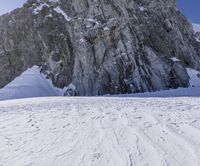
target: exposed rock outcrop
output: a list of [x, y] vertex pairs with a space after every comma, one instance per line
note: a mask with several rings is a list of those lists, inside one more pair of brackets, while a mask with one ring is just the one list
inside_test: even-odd
[[[23, 7], [0, 17], [0, 87], [4, 86], [18, 75], [29, 67], [36, 65], [42, 66], [43, 72], [53, 81], [56, 86], [61, 87], [72, 85], [76, 88], [76, 95], [96, 95], [120, 93], [130, 93], [150, 91], [181, 87], [187, 87], [189, 83], [189, 77], [186, 71], [186, 67], [200, 69], [200, 44], [193, 30], [192, 26], [182, 14], [177, 10], [175, 0], [67, 0], [48, 0], [44, 1], [34, 0], [29, 0]], [[175, 56], [180, 61], [174, 61]]]

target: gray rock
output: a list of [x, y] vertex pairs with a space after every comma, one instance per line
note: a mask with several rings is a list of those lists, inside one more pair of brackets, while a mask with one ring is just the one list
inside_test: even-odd
[[[198, 34], [194, 34], [192, 26], [182, 14], [177, 10], [175, 0], [100, 0], [60, 0], [56, 1], [46, 0], [42, 1], [38, 0], [29, 0], [23, 7], [0, 17], [0, 86], [1, 88], [29, 67], [36, 65], [42, 66], [42, 70], [53, 82], [58, 87], [64, 87], [70, 85], [74, 85], [74, 91], [70, 91], [70, 95], [97, 95], [123, 93], [131, 93], [162, 90], [171, 88], [186, 87], [189, 85], [189, 77], [186, 71], [186, 67], [200, 70], [200, 44], [197, 40]], [[175, 62], [170, 59], [173, 57], [179, 58], [180, 62]]]

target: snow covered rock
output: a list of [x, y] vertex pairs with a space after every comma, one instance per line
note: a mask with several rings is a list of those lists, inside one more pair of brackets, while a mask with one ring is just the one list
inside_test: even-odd
[[0, 100], [18, 99], [21, 98], [37, 97], [52, 96], [58, 96], [59, 94], [57, 90], [50, 84], [48, 80], [46, 80], [44, 76], [40, 73], [40, 71], [39, 67], [35, 66], [31, 68], [22, 73], [19, 77], [15, 78], [12, 82], [5, 86], [4, 88], [0, 89]]
[[[130, 93], [152, 91], [189, 86], [189, 78], [186, 68], [200, 69], [200, 42], [198, 42], [191, 25], [183, 15], [177, 10], [175, 0], [137, 0], [133, 1], [123, 0], [107, 1], [109, 0], [97, 0], [93, 1], [87, 0], [30, 0], [21, 8], [0, 17], [0, 87], [4, 86], [28, 68], [34, 65], [42, 66], [43, 73], [48, 76], [56, 86], [62, 88], [73, 84], [76, 89], [74, 95], [95, 95], [123, 93]], [[174, 61], [175, 58], [180, 61]]]
[[190, 77], [190, 82], [189, 80], [190, 86], [191, 87], [200, 87], [200, 72], [196, 70], [189, 68], [188, 67], [187, 72]]

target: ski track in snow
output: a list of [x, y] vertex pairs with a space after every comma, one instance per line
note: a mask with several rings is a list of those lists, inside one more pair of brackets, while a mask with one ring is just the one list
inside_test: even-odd
[[200, 98], [194, 98], [116, 98], [97, 97], [89, 98], [71, 98], [53, 97], [51, 98], [41, 98], [4, 101], [0, 101], [0, 166], [200, 166]]

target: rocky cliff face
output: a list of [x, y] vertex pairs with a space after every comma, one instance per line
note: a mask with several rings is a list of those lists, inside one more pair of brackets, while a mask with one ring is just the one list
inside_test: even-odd
[[29, 0], [22, 8], [0, 17], [0, 87], [2, 87], [29, 67], [36, 65], [42, 66], [42, 70], [53, 82], [57, 87], [63, 87], [72, 84], [76, 87], [76, 95], [96, 95], [120, 93], [130, 93], [150, 91], [181, 87], [187, 87], [189, 83], [189, 77], [186, 71], [186, 67], [200, 69], [200, 45], [190, 23], [186, 19], [176, 8], [175, 0], [67, 0]]

